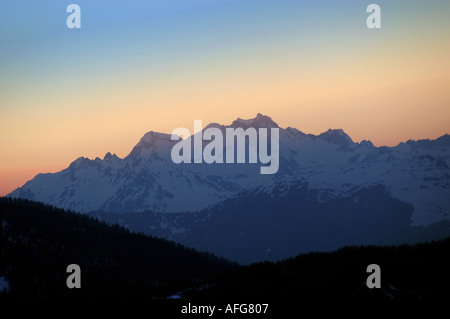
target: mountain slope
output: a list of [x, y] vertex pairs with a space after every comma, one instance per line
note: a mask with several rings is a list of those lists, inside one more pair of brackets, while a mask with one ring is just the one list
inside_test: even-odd
[[[238, 119], [228, 126], [213, 123], [206, 126], [224, 132], [230, 128], [279, 128], [279, 171], [272, 175], [260, 175], [261, 163], [225, 164], [187, 163], [175, 164], [171, 158], [171, 150], [177, 141], [172, 141], [170, 134], [147, 132], [124, 160], [108, 153], [103, 159], [79, 158], [63, 171], [53, 174], [40, 174], [8, 196], [37, 200], [60, 207], [82, 212], [103, 220], [117, 223], [132, 230], [172, 240], [245, 263], [263, 260], [277, 260], [306, 251], [335, 249], [346, 245], [411, 243], [450, 236], [450, 135], [445, 135], [435, 140], [408, 141], [393, 147], [376, 147], [369, 141], [355, 142], [341, 129], [330, 130], [318, 135], [306, 134], [294, 128], [281, 128], [270, 117], [259, 114], [253, 119]], [[202, 131], [184, 141], [193, 143]]]
[[185, 245], [204, 251], [208, 251], [244, 264], [267, 260], [275, 261], [311, 251], [329, 251], [349, 245], [387, 245], [422, 242], [450, 236], [450, 221], [443, 221], [424, 227], [411, 225], [413, 206], [392, 197], [383, 185], [352, 189], [345, 196], [329, 197], [325, 200], [319, 190], [311, 188], [306, 181], [279, 180], [276, 184], [265, 185], [243, 191], [215, 205], [196, 213], [167, 214], [150, 212], [117, 214], [98, 211], [89, 214], [94, 217], [111, 222], [148, 234], [177, 241]]
[[[394, 147], [374, 147], [370, 141], [355, 142], [342, 130], [329, 130], [317, 136], [303, 133], [294, 128], [280, 128], [280, 160], [279, 171], [273, 175], [259, 175], [260, 164], [173, 164], [170, 155], [171, 148], [178, 141], [172, 141], [169, 134], [150, 132], [144, 135], [128, 156], [123, 159], [109, 153], [102, 159], [79, 158], [63, 171], [52, 174], [40, 174], [7, 196], [41, 201], [59, 207], [84, 212], [99, 210], [118, 213], [151, 211], [160, 212], [195, 212], [220, 202], [245, 189], [272, 182], [285, 176], [298, 180], [306, 179], [311, 187], [319, 190], [322, 198], [345, 195], [348, 189], [366, 187], [381, 184], [396, 198], [413, 205], [412, 224], [424, 226], [450, 219], [450, 138], [447, 134], [436, 140], [410, 141]], [[237, 119], [229, 127], [213, 123], [206, 127], [216, 127], [223, 131], [227, 128], [278, 127], [269, 117], [259, 114], [256, 118], [248, 120]], [[204, 140], [203, 147], [207, 144]]]
[[[6, 278], [9, 286], [9, 293], [18, 298], [32, 299], [63, 298], [85, 298], [118, 297], [124, 299], [165, 297], [176, 292], [199, 284], [211, 276], [229, 269], [233, 269], [233, 265], [208, 253], [201, 253], [164, 240], [131, 233], [122, 227], [108, 225], [92, 219], [84, 215], [72, 213], [39, 203], [16, 199], [0, 198], [0, 277]], [[78, 264], [81, 269], [82, 289], [67, 289], [66, 284], [66, 267], [70, 264]]]

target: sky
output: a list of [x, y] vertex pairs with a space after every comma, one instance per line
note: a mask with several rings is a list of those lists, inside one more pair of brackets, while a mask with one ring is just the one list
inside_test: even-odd
[[[261, 113], [269, 116], [282, 127], [294, 127], [306, 133], [319, 134], [331, 128], [342, 128], [355, 141], [370, 140], [377, 146], [394, 146], [403, 141], [436, 138], [450, 132], [450, 0], [436, 0], [432, 2], [412, 0], [381, 1], [333, 0], [245, 0], [166, 0], [162, 1], [0, 0], [0, 195], [5, 195], [40, 173], [61, 171], [79, 156], [102, 158], [108, 151], [124, 158], [147, 131], [171, 133], [174, 128], [183, 127], [193, 130], [193, 120], [201, 119], [204, 125], [213, 122], [229, 124], [237, 118], [252, 118]], [[77, 3], [81, 9], [81, 29], [70, 29], [66, 27], [67, 5]], [[371, 2], [381, 6], [381, 29], [368, 29], [366, 8]]]

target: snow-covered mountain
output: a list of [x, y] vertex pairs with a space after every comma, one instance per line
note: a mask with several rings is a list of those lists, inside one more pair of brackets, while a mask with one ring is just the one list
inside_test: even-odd
[[[252, 223], [262, 226], [259, 232], [267, 231], [273, 235], [263, 237], [274, 242], [263, 249], [280, 257], [298, 250], [299, 246], [281, 251], [282, 241], [278, 240], [277, 249], [275, 230], [288, 234], [307, 227], [323, 228], [332, 233], [338, 231], [320, 223], [321, 218], [328, 221], [345, 220], [356, 227], [347, 231], [349, 240], [329, 239], [335, 244], [364, 243], [363, 238], [384, 242], [382, 238], [368, 232], [365, 237], [358, 232], [370, 226], [359, 219], [364, 212], [371, 212], [367, 220], [375, 220], [379, 223], [396, 224], [390, 238], [397, 238], [399, 229], [406, 227], [425, 228], [450, 221], [450, 135], [445, 135], [435, 140], [408, 141], [395, 147], [376, 147], [369, 141], [355, 142], [341, 129], [327, 131], [319, 135], [306, 134], [294, 128], [280, 128], [270, 117], [259, 114], [252, 120], [237, 119], [229, 126], [212, 123], [204, 128], [215, 127], [224, 132], [227, 127], [279, 128], [280, 161], [278, 173], [271, 175], [260, 175], [260, 164], [174, 164], [171, 159], [171, 150], [177, 141], [171, 140], [171, 135], [153, 132], [146, 133], [128, 155], [122, 159], [109, 153], [102, 159], [79, 158], [62, 171], [52, 174], [40, 174], [7, 196], [26, 198], [85, 213], [90, 212], [102, 218], [117, 221], [133, 229], [177, 240], [204, 250], [220, 251], [219, 246], [231, 241], [224, 234], [256, 243], [262, 235], [251, 234]], [[296, 212], [310, 211], [313, 217], [294, 217]], [[310, 243], [309, 248], [331, 248], [335, 246]], [[215, 242], [211, 239], [204, 240], [209, 232], [211, 237], [223, 236]], [[224, 248], [224, 256], [236, 257]], [[246, 215], [249, 223], [238, 221]], [[242, 242], [236, 241], [234, 247], [242, 247]], [[226, 218], [236, 223], [226, 224]], [[275, 214], [278, 206], [282, 215]], [[259, 207], [260, 215], [252, 207]], [[252, 260], [262, 259], [260, 254]], [[248, 207], [244, 212], [238, 207]], [[450, 228], [443, 231], [450, 235]], [[209, 142], [203, 141], [203, 147]], [[401, 225], [395, 222], [401, 219]]]
[[[447, 134], [436, 140], [409, 141], [394, 147], [374, 147], [370, 140], [355, 144], [343, 130], [329, 130], [317, 136], [303, 133], [291, 127], [284, 129], [280, 128], [280, 168], [276, 175], [259, 175], [259, 164], [174, 164], [170, 156], [172, 146], [178, 141], [172, 141], [169, 134], [147, 132], [124, 160], [107, 152], [103, 159], [90, 159], [81, 157], [71, 163], [69, 167], [57, 173], [40, 174], [8, 195], [40, 201], [60, 207], [82, 212], [97, 210], [113, 212], [149, 211], [166, 212], [197, 211], [217, 203], [246, 188], [272, 184], [280, 179], [307, 180], [311, 188], [319, 190], [319, 198], [324, 201], [351, 193], [362, 187], [383, 184], [393, 196], [414, 206], [413, 225], [426, 225], [449, 218], [450, 198], [450, 138]], [[269, 117], [259, 114], [256, 118], [248, 120], [237, 119], [229, 126], [225, 126], [214, 123], [206, 127], [220, 127], [223, 131], [227, 127], [278, 127]]]

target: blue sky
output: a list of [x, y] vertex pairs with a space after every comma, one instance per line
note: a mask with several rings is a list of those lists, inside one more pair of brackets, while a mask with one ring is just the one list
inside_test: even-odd
[[0, 8], [0, 146], [4, 154], [0, 159], [0, 194], [18, 186], [38, 172], [60, 170], [78, 156], [101, 157], [109, 151], [124, 157], [144, 133], [150, 131], [170, 132], [177, 127], [191, 127], [194, 119], [201, 119], [206, 126], [209, 122], [230, 123], [238, 117], [249, 118], [259, 113], [269, 115], [283, 127], [293, 126], [307, 133], [318, 134], [330, 128], [342, 128], [356, 141], [370, 139], [377, 145], [394, 145], [409, 139], [434, 138], [448, 132], [450, 94], [447, 86], [450, 81], [450, 0], [429, 2], [415, 0], [375, 1], [382, 9], [382, 29], [372, 31], [366, 27], [366, 8], [372, 1], [345, 0], [341, 1], [326, 0], [290, 1], [285, 0], [121, 1], [73, 1], [81, 7], [81, 29], [68, 29], [66, 8], [72, 1], [1, 0]]

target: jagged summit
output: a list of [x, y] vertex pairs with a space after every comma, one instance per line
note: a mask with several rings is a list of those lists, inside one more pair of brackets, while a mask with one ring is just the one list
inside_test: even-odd
[[329, 129], [329, 130], [325, 132], [320, 134], [319, 137], [320, 138], [328, 142], [335, 144], [340, 144], [353, 143], [352, 139], [341, 129]]
[[136, 145], [127, 157], [137, 157], [145, 154], [152, 150], [155, 151], [162, 151], [162, 150], [166, 151], [174, 143], [171, 140], [171, 134], [161, 133], [150, 131], [145, 134]]
[[90, 164], [91, 162], [92, 161], [88, 158], [81, 156], [72, 162], [69, 167], [70, 168], [74, 169], [75, 168], [85, 167], [85, 166]]
[[[375, 147], [369, 140], [356, 143], [341, 129], [331, 129], [318, 135], [306, 134], [294, 128], [279, 128], [279, 170], [275, 176], [260, 175], [259, 166], [249, 163], [233, 165], [199, 163], [175, 164], [171, 157], [172, 148], [178, 141], [171, 140], [171, 135], [151, 131], [142, 136], [129, 155], [122, 159], [108, 152], [102, 159], [79, 158], [70, 164], [69, 168], [56, 173], [38, 175], [8, 196], [38, 200], [49, 204], [82, 212], [101, 210], [109, 212], [140, 212], [144, 211], [171, 212], [197, 211], [226, 199], [237, 192], [259, 185], [269, 184], [283, 177], [307, 181], [311, 187], [322, 190], [325, 198], [370, 185], [382, 183], [397, 197], [412, 204], [415, 208], [412, 220], [418, 225], [424, 225], [450, 218], [443, 214], [450, 205], [448, 193], [449, 178], [447, 172], [450, 166], [449, 155], [450, 136], [445, 135], [437, 139], [403, 143], [396, 147]], [[228, 127], [257, 128], [279, 126], [269, 117], [259, 113], [254, 119], [237, 119], [229, 126], [213, 123], [208, 125], [223, 130]], [[210, 142], [204, 139], [202, 147], [207, 147]], [[192, 143], [192, 155], [196, 152]]]
[[359, 143], [361, 146], [365, 146], [374, 147], [373, 143], [369, 140], [363, 140]]
[[151, 131], [149, 131], [143, 136], [138, 144], [141, 143], [154, 143], [159, 140], [170, 140], [171, 138], [171, 134], [162, 133]]
[[434, 141], [429, 139], [413, 140], [409, 140], [405, 143], [413, 147], [419, 147], [417, 146], [424, 147], [432, 147], [432, 145], [435, 145], [439, 147], [446, 148], [450, 146], [450, 135], [446, 134], [445, 134], [435, 140]]
[[119, 159], [119, 158], [116, 154], [112, 154], [109, 152], [107, 152], [104, 157], [103, 160], [110, 161]]
[[234, 121], [233, 122], [230, 126], [231, 127], [240, 127], [244, 128], [244, 129], [249, 127], [260, 128], [279, 128], [278, 124], [273, 121], [269, 116], [266, 116], [260, 113], [258, 113], [256, 117], [252, 119], [247, 119], [247, 120], [239, 118]]

